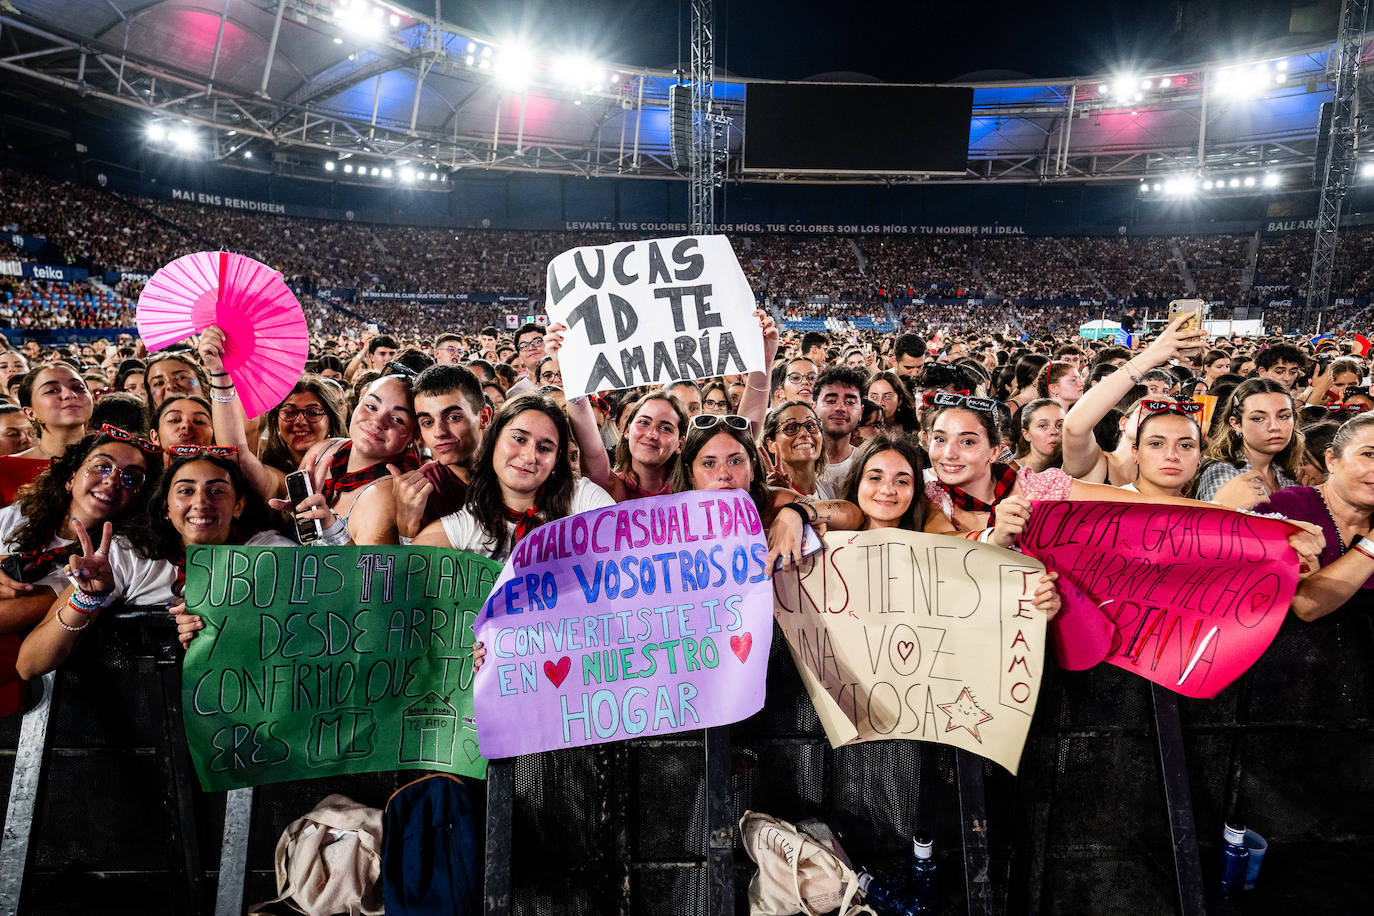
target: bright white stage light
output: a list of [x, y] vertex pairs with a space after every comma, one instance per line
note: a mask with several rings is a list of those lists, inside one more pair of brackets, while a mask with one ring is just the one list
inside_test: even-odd
[[373, 177], [378, 177], [380, 173], [379, 167], [372, 167], [369, 174]]
[[551, 74], [555, 80], [569, 87], [584, 91], [600, 85], [605, 79], [603, 70], [592, 59], [575, 56], [565, 56], [554, 60], [551, 67]]
[[440, 177], [437, 172], [432, 172], [429, 177], [431, 181], [437, 181]]
[[497, 81], [507, 88], [516, 89], [522, 88], [529, 82], [534, 64], [534, 55], [529, 49], [513, 43], [503, 48], [495, 60], [494, 71]]
[[167, 130], [164, 125], [157, 123], [150, 123], [146, 129], [146, 135], [148, 140], [155, 142], [161, 142], [167, 139]]
[[381, 36], [385, 30], [384, 8], [373, 6], [363, 0], [355, 0], [350, 3], [342, 3], [336, 7], [334, 14], [335, 22], [346, 32], [363, 39], [373, 39]]
[[1240, 187], [1240, 180], [1237, 178], [1232, 178], [1229, 182], [1229, 188], [1236, 188]]
[[1360, 170], [1360, 174], [1364, 177], [1369, 177], [1374, 176], [1374, 162], [1368, 162], [1363, 165]]
[[353, 164], [345, 164], [344, 169], [345, 174], [352, 174], [354, 170]]
[[253, 159], [253, 154], [251, 150], [245, 150], [243, 156], [246, 159]]
[[1159, 88], [1162, 89], [1169, 88], [1172, 84], [1172, 80], [1168, 77], [1164, 77], [1159, 82]]
[[197, 145], [197, 139], [195, 134], [189, 130], [179, 128], [168, 131], [168, 140], [179, 150], [183, 152], [188, 152], [193, 150]]
[[1098, 93], [1102, 95], [1107, 94], [1110, 90], [1109, 84], [1104, 83], [1099, 85], [1098, 89]]
[[1213, 182], [1210, 180], [1205, 180], [1202, 184], [1203, 190], [1211, 190], [1213, 187]]
[[1243, 181], [1243, 185], [1246, 187], [1251, 187], [1255, 186], [1256, 182], [1254, 176], [1246, 176]]
[[415, 173], [413, 169], [407, 166], [400, 169], [399, 174], [400, 180], [404, 183], [411, 183], [415, 177]]
[[381, 169], [381, 177], [385, 179], [390, 179], [392, 176], [392, 171], [389, 167], [385, 167]]
[[1280, 174], [1271, 172], [1264, 175], [1263, 184], [1266, 187], [1275, 187], [1279, 185], [1280, 181]]
[[337, 166], [333, 160], [329, 160], [325, 162], [323, 167], [326, 171], [333, 172]]
[[1161, 185], [1158, 183], [1154, 183], [1152, 186], [1152, 190], [1157, 192], [1161, 190]]
[[1142, 182], [1140, 188], [1141, 193], [1146, 193], [1150, 191], [1150, 186], [1148, 182]]

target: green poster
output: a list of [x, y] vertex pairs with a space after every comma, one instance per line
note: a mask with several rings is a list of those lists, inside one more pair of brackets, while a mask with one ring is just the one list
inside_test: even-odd
[[185, 653], [182, 688], [183, 714], [188, 744], [203, 788], [210, 791], [338, 774], [424, 768], [484, 779], [487, 764], [479, 752], [472, 697], [472, 624], [502, 566], [475, 554], [437, 548], [385, 547], [268, 548], [221, 546], [187, 550], [186, 609], [206, 622]]

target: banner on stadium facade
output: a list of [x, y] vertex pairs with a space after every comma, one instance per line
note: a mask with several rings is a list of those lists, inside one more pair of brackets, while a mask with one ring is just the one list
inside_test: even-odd
[[81, 282], [88, 280], [88, 271], [83, 268], [65, 267], [26, 263], [22, 264], [22, 274], [23, 278], [50, 281], [73, 282]]
[[113, 287], [123, 280], [127, 280], [146, 283], [154, 274], [144, 272], [126, 271], [108, 270], [104, 272], [104, 282], [108, 285]]
[[[765, 233], [839, 235], [939, 235], [962, 236], [1024, 236], [1028, 234], [1024, 226], [1017, 224], [922, 224], [838, 222], [817, 223], [795, 222], [768, 223], [764, 222], [720, 223], [717, 228], [720, 233]], [[689, 224], [685, 222], [663, 221], [604, 220], [581, 221], [572, 220], [563, 222], [564, 231], [581, 232], [670, 233], [679, 235], [689, 231]]]
[[566, 395], [574, 397], [604, 389], [619, 389], [683, 379], [699, 379], [758, 370], [764, 371], [762, 334], [753, 315], [754, 295], [727, 238], [722, 235], [654, 239], [572, 249], [555, 256], [548, 265], [546, 308], [550, 320], [568, 325], [560, 358]]
[[436, 548], [350, 547], [297, 548], [190, 547], [187, 554], [186, 606], [206, 623], [186, 651], [182, 682], [183, 719], [191, 756], [205, 791], [340, 774], [409, 769], [438, 770], [483, 779], [487, 765], [479, 751], [472, 701], [472, 624], [500, 571], [500, 564], [473, 554]]
[[886, 529], [861, 532], [833, 532], [824, 537], [824, 550], [804, 559], [797, 570], [774, 575], [775, 615], [832, 747], [898, 737], [948, 745], [988, 758], [1016, 774], [1041, 684], [1046, 631], [1046, 617], [1030, 605], [1043, 565], [1010, 550], [942, 535]]
[[23, 274], [21, 261], [13, 260], [0, 260], [0, 276], [22, 276]]
[[476, 636], [488, 653], [474, 685], [480, 749], [492, 758], [692, 730], [737, 722], [762, 708], [772, 632], [771, 587], [763, 572], [767, 553], [762, 522], [746, 491], [693, 491], [626, 502], [557, 520], [535, 530], [520, 541], [476, 623]]
[[1213, 508], [1090, 502], [1035, 502], [1029, 524], [1019, 540], [1020, 549], [1059, 573], [1066, 608], [1051, 624], [1057, 653], [1063, 666], [1080, 670], [1103, 660], [1193, 699], [1214, 697], [1248, 669], [1270, 645], [1290, 607], [1299, 580], [1296, 555], [1286, 540], [1293, 527], [1282, 521]]
[[47, 241], [45, 237], [6, 232], [0, 233], [0, 239], [15, 247], [34, 254], [40, 254], [47, 247]]
[[288, 212], [284, 204], [236, 197], [215, 193], [202, 192], [172, 187], [169, 195], [172, 200], [183, 201], [200, 205], [273, 214], [284, 215]]

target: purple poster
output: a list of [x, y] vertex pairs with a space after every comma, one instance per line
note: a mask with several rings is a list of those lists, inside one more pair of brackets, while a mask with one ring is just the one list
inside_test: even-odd
[[762, 708], [773, 621], [772, 585], [763, 575], [767, 551], [761, 519], [747, 492], [697, 491], [631, 501], [561, 519], [538, 528], [519, 543], [473, 627], [488, 653], [473, 686], [480, 750], [488, 759], [718, 726], [739, 721]]

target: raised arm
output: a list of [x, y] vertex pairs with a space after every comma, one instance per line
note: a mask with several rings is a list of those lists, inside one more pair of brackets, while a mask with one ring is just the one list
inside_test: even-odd
[[753, 314], [758, 321], [763, 335], [764, 355], [764, 371], [757, 371], [749, 373], [746, 380], [746, 390], [742, 397], [737, 413], [749, 421], [751, 434], [756, 437], [760, 435], [768, 407], [768, 395], [770, 371], [779, 346], [779, 331], [773, 319], [763, 309], [755, 309]]
[[1176, 317], [1151, 345], [1087, 391], [1065, 415], [1062, 439], [1063, 469], [1069, 476], [1077, 478], [1087, 475], [1097, 464], [1102, 455], [1093, 432], [1095, 426], [1139, 381], [1145, 372], [1165, 364], [1176, 357], [1181, 349], [1204, 346], [1206, 335], [1200, 328], [1181, 332], [1179, 328], [1190, 317], [1186, 314]]
[[262, 463], [251, 444], [246, 415], [242, 405], [232, 388], [232, 379], [224, 373], [223, 360], [226, 338], [221, 328], [211, 326], [201, 333], [198, 351], [202, 364], [211, 377], [211, 384], [222, 387], [212, 390], [212, 420], [217, 444], [236, 447], [239, 466], [254, 489], [266, 500], [284, 493], [284, 473]]
[[[608, 489], [611, 467], [607, 453], [589, 403], [585, 396], [567, 399], [566, 411], [580, 450], [582, 475], [604, 489]], [[545, 354], [557, 355], [563, 343], [563, 332], [568, 328], [564, 323], [556, 322], [548, 327], [545, 337]]]

